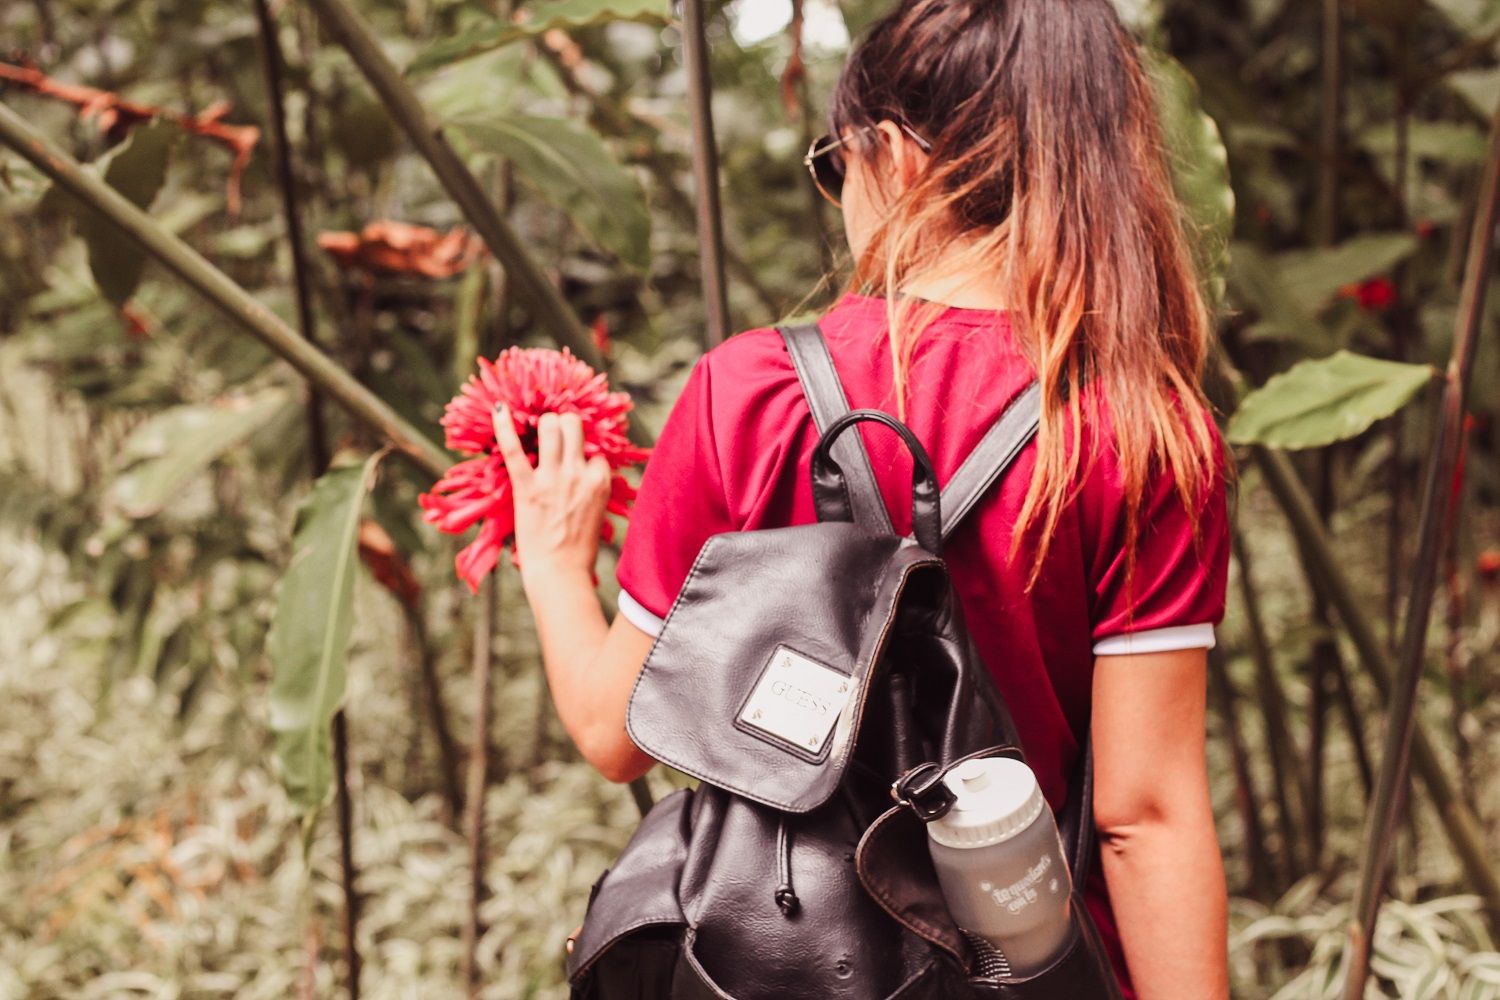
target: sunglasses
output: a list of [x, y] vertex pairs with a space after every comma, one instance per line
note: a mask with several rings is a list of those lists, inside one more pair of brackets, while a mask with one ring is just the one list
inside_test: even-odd
[[[839, 206], [846, 173], [842, 152], [835, 153], [838, 148], [869, 131], [878, 129], [873, 124], [852, 130], [848, 135], [837, 139], [829, 135], [820, 136], [811, 143], [803, 160], [819, 192], [835, 206]], [[931, 152], [931, 144], [903, 122], [900, 126], [926, 154]]]

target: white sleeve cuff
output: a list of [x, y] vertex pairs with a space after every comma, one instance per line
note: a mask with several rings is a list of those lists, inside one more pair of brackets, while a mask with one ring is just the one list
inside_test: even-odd
[[1213, 625], [1209, 623], [1194, 624], [1150, 629], [1107, 636], [1094, 643], [1093, 651], [1096, 655], [1146, 653], [1197, 647], [1212, 648], [1216, 642]]
[[647, 609], [625, 590], [620, 589], [617, 602], [618, 612], [643, 632], [654, 638], [659, 636], [665, 621]]

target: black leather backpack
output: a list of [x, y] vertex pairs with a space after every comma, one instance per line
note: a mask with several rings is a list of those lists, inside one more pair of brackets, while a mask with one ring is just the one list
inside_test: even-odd
[[[1117, 986], [1081, 894], [1094, 844], [1088, 747], [1059, 822], [1074, 882], [1072, 943], [1051, 967], [1027, 979], [1009, 978], [999, 953], [957, 926], [944, 901], [927, 846], [925, 820], [941, 815], [954, 800], [941, 776], [970, 756], [1022, 755], [1014, 724], [971, 639], [941, 556], [942, 543], [1036, 432], [1039, 390], [1033, 383], [1011, 404], [940, 493], [930, 458], [909, 427], [877, 409], [850, 410], [820, 331], [812, 325], [781, 329], [822, 436], [810, 460], [817, 524], [715, 534], [704, 543], [633, 688], [626, 720], [630, 737], [645, 753], [701, 781], [658, 800], [619, 856], [594, 885], [566, 966], [573, 1000], [963, 1000], [967, 998], [1117, 998]], [[875, 420], [899, 434], [913, 456], [913, 536], [895, 535], [854, 423]]]

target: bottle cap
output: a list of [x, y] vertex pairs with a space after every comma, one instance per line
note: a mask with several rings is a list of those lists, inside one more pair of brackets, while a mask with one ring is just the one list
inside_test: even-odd
[[974, 848], [992, 845], [1012, 838], [1032, 824], [1046, 804], [1034, 773], [1027, 765], [1012, 757], [975, 757], [950, 768], [943, 782], [955, 793], [956, 801], [944, 816], [927, 824], [932, 840], [950, 847]]

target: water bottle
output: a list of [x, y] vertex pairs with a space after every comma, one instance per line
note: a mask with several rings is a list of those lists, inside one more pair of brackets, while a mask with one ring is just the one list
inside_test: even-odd
[[950, 913], [961, 928], [987, 941], [1002, 953], [1012, 977], [1024, 977], [1044, 970], [1067, 948], [1073, 927], [1070, 909], [1071, 879], [1057, 826], [1031, 768], [1011, 757], [983, 757], [966, 760], [947, 771], [944, 781], [957, 798], [946, 814], [928, 823], [928, 845]]

